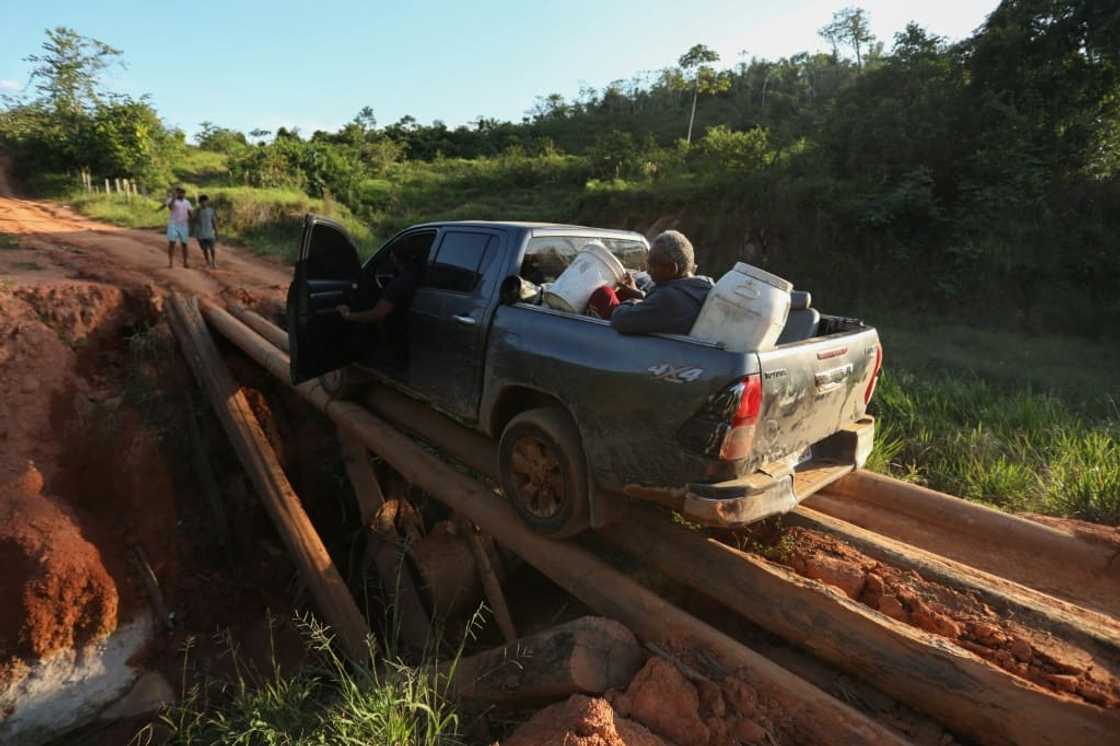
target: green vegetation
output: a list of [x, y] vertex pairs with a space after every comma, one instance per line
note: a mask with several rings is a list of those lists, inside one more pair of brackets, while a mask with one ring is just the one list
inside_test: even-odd
[[184, 652], [182, 699], [162, 712], [160, 722], [169, 732], [169, 744], [408, 744], [418, 746], [458, 743], [459, 718], [447, 699], [448, 675], [436, 673], [431, 663], [412, 668], [398, 662], [379, 669], [345, 663], [333, 649], [328, 631], [308, 616], [299, 621], [314, 661], [295, 672], [283, 672], [273, 655], [272, 670], [262, 674], [245, 667], [232, 640], [227, 640], [227, 652], [235, 672], [228, 679], [209, 680], [195, 686], [188, 683], [189, 645]]
[[[952, 324], [922, 325], [918, 318], [889, 321], [879, 329], [887, 355], [884, 372], [871, 407], [878, 420], [877, 444], [867, 467], [895, 477], [1005, 509], [1120, 524], [1120, 392], [1112, 373], [1120, 364], [1120, 351], [1112, 344], [1062, 335], [1031, 337]], [[1070, 361], [1086, 361], [1092, 364], [1078, 366]]]
[[897, 477], [966, 498], [974, 499], [1013, 511], [1027, 511], [1120, 524], [1120, 409], [1115, 401], [1103, 403], [1100, 413], [1081, 413], [1053, 394], [999, 388], [973, 375], [921, 375], [901, 369], [885, 371], [872, 407], [880, 422], [877, 446], [869, 467]]

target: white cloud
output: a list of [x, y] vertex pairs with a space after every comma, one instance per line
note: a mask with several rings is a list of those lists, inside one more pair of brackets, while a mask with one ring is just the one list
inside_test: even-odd
[[15, 92], [21, 90], [22, 88], [21, 84], [17, 81], [12, 80], [0, 79], [0, 92]]

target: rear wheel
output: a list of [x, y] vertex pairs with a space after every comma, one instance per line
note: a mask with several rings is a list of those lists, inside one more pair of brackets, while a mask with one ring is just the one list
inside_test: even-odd
[[365, 388], [369, 379], [353, 366], [349, 366], [328, 372], [319, 377], [320, 384], [332, 399], [345, 400], [351, 400], [357, 398]]
[[589, 489], [586, 462], [578, 429], [568, 414], [560, 407], [545, 407], [524, 412], [513, 418], [503, 431], [499, 445], [499, 473], [504, 493], [527, 525], [542, 534], [557, 537], [574, 536], [589, 526]]

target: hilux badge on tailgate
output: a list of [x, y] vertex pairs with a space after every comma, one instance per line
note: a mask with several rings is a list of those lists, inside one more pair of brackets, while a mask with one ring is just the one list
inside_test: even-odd
[[704, 372], [702, 368], [687, 366], [682, 366], [676, 367], [664, 363], [652, 365], [647, 369], [653, 376], [655, 380], [663, 380], [672, 383], [678, 383], [691, 382], [700, 378]]

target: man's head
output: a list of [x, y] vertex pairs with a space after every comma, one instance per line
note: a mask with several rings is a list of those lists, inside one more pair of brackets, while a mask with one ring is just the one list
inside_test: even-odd
[[694, 250], [689, 240], [679, 231], [671, 230], [663, 232], [656, 237], [651, 244], [648, 257], [649, 273], [655, 283], [661, 283], [671, 280], [690, 276], [694, 268]]
[[199, 196], [199, 202], [200, 206], [206, 206], [210, 200], [207, 195], [204, 194]]
[[185, 189], [181, 187], [177, 187], [175, 190], [175, 195], [176, 199], [184, 199], [186, 195]]

